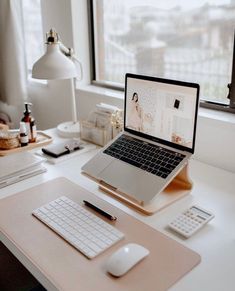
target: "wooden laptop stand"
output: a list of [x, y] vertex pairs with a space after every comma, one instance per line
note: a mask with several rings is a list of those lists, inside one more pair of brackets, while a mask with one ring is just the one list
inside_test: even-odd
[[[139, 201], [132, 196], [131, 196], [126, 193], [121, 192], [117, 190], [111, 186], [101, 181], [94, 180], [99, 183], [99, 189], [105, 193], [110, 195], [117, 199], [147, 215], [151, 215], [187, 195], [192, 188], [193, 184], [189, 177], [188, 170], [188, 163], [178, 174], [167, 186], [163, 191], [155, 196], [151, 201], [147, 203], [143, 203], [143, 201]], [[88, 175], [90, 178], [94, 178]]]

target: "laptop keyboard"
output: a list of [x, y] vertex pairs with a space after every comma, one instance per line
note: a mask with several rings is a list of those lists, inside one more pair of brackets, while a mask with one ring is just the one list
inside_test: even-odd
[[118, 138], [115, 142], [108, 147], [104, 152], [106, 154], [128, 163], [141, 169], [163, 178], [165, 179], [176, 167], [183, 159], [185, 155], [166, 149], [161, 147], [129, 136], [124, 134]]

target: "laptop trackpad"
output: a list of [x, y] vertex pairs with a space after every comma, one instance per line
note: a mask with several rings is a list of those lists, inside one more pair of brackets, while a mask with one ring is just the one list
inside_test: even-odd
[[143, 171], [143, 170], [127, 164], [116, 159], [99, 174], [101, 180], [116, 188], [120, 191], [129, 195], [131, 195], [137, 199], [145, 202], [149, 201], [160, 191], [164, 184], [161, 178], [158, 177]]

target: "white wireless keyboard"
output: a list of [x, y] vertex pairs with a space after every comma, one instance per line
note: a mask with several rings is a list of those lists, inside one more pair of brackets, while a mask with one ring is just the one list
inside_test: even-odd
[[44, 223], [67, 241], [83, 254], [90, 259], [95, 257], [120, 240], [124, 237], [124, 234], [115, 228], [73, 201], [66, 197], [63, 196], [41, 207], [34, 210], [32, 214]]

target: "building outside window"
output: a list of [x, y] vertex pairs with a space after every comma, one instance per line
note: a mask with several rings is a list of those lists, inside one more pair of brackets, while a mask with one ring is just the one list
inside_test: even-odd
[[227, 85], [231, 82], [234, 32], [235, 24], [235, 0], [183, 0], [179, 1], [171, 0], [166, 1], [146, 0], [123, 0], [119, 1], [99, 0], [93, 0], [94, 41], [95, 53], [95, 80], [102, 82], [110, 82], [117, 85], [124, 84], [125, 73], [129, 72], [199, 83], [201, 88], [201, 99], [227, 104], [229, 103]]

